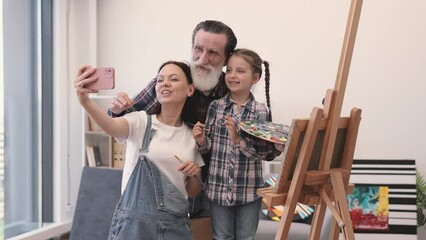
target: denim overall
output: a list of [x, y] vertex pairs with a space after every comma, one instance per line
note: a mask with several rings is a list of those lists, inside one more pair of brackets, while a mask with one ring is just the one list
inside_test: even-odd
[[137, 240], [141, 239], [154, 240], [190, 240], [191, 236], [188, 213], [189, 208], [187, 199], [183, 195], [159, 170], [145, 155], [148, 152], [148, 148], [155, 130], [151, 128], [151, 115], [147, 115], [148, 120], [146, 129], [143, 140], [140, 157], [137, 164], [121, 197], [117, 205], [113, 216], [108, 239], [111, 240]]

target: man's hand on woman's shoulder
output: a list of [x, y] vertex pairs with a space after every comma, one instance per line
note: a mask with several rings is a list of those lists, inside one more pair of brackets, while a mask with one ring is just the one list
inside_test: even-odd
[[118, 115], [119, 114], [126, 110], [133, 105], [134, 101], [125, 93], [123, 92], [119, 92], [112, 100], [110, 106], [110, 108], [111, 112]]

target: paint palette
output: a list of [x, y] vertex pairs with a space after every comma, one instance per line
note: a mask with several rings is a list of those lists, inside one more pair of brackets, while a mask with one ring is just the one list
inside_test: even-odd
[[289, 132], [289, 126], [287, 125], [270, 122], [264, 121], [240, 121], [240, 129], [249, 134], [267, 141], [280, 144], [285, 144], [287, 140]]

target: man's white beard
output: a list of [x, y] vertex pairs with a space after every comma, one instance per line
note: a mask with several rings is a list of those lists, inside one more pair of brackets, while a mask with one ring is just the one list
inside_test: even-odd
[[193, 62], [189, 65], [191, 65], [191, 72], [195, 88], [202, 92], [205, 95], [209, 94], [210, 91], [218, 84], [219, 80], [220, 77], [222, 73], [222, 69], [221, 67], [216, 69], [212, 66], [211, 65], [207, 66], [203, 66], [211, 71], [206, 72], [199, 70], [196, 69], [196, 63]]

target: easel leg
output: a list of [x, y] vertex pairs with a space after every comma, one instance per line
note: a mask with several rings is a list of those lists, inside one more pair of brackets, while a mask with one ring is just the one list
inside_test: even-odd
[[[335, 217], [331, 216], [329, 229], [328, 236], [328, 240], [337, 240], [339, 239], [340, 229], [338, 222]], [[328, 206], [329, 208], [333, 206], [333, 210], [337, 211], [338, 216], [339, 214], [339, 219], [341, 219], [341, 214], [340, 211], [335, 210], [334, 206], [331, 205], [333, 204], [329, 204], [332, 206]], [[333, 215], [333, 212], [329, 213], [332, 215]], [[330, 211], [332, 211], [331, 208]], [[339, 220], [341, 221], [343, 220]]]
[[310, 239], [312, 240], [316, 239], [320, 239], [321, 235], [322, 225], [324, 218], [326, 209], [328, 208], [332, 216], [331, 222], [330, 222], [328, 238], [330, 240], [337, 240], [339, 232], [338, 225], [343, 226], [345, 225], [340, 212], [335, 207], [328, 196], [325, 188], [320, 190], [320, 201], [316, 207], [313, 221], [311, 230]]
[[329, 230], [329, 238], [327, 239], [332, 240], [337, 240], [339, 236], [340, 232], [340, 228], [338, 226], [337, 221], [333, 218], [332, 218], [330, 223]]
[[327, 206], [323, 199], [321, 197], [321, 199], [317, 205], [315, 206], [314, 215], [312, 220], [312, 224], [309, 237], [310, 240], [320, 239], [321, 231], [325, 214], [325, 213]]
[[349, 209], [348, 207], [346, 194], [344, 185], [343, 184], [343, 178], [341, 173], [339, 172], [331, 172], [330, 174], [332, 186], [333, 191], [335, 200], [335, 205], [339, 213], [345, 224], [342, 230], [345, 239], [349, 239], [350, 240], [355, 239], [354, 234], [352, 223], [349, 213]]
[[[287, 197], [286, 204], [282, 213], [281, 221], [276, 233], [275, 240], [286, 240], [288, 237], [288, 233], [289, 233], [293, 217], [294, 217], [294, 212], [297, 204], [293, 204]], [[287, 201], [291, 202], [287, 204]]]
[[323, 110], [318, 108], [314, 108], [312, 112], [301, 148], [297, 163], [295, 168], [293, 177], [284, 206], [284, 209], [282, 213], [282, 218], [275, 237], [275, 240], [283, 240], [287, 239], [288, 234], [293, 217], [297, 202], [300, 196], [302, 188], [309, 162], [315, 142], [320, 125], [323, 114]]

